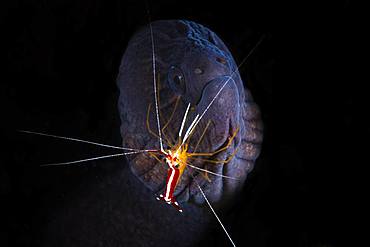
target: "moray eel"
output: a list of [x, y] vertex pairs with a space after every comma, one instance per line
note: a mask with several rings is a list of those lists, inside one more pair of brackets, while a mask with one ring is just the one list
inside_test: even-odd
[[[189, 144], [190, 150], [194, 149], [200, 139], [197, 151], [204, 152], [213, 152], [225, 146], [231, 136], [236, 135], [226, 150], [207, 158], [208, 160], [223, 161], [232, 158], [228, 163], [215, 163], [202, 160], [192, 160], [192, 165], [223, 175], [238, 178], [237, 180], [218, 177], [186, 167], [176, 187], [175, 196], [179, 202], [191, 201], [201, 205], [205, 201], [196, 185], [199, 184], [211, 202], [221, 204], [231, 200], [242, 187], [260, 152], [263, 134], [263, 128], [259, 108], [253, 100], [251, 93], [245, 88], [234, 59], [222, 40], [208, 28], [194, 22], [183, 20], [163, 20], [151, 22], [153, 34], [157, 72], [160, 118], [162, 127], [166, 126], [163, 131], [164, 145], [176, 139], [187, 105], [191, 103], [189, 116], [191, 120], [198, 114], [202, 114], [227, 79], [232, 77], [210, 107], [193, 133]], [[121, 61], [117, 83], [120, 93], [118, 105], [121, 122], [120, 130], [124, 147], [143, 149], [159, 149], [159, 142], [156, 136], [157, 130], [154, 102], [151, 31], [148, 25], [135, 33], [129, 43]], [[141, 182], [155, 194], [163, 193], [168, 167], [144, 152], [131, 156], [127, 156], [131, 170]], [[209, 122], [209, 127], [201, 139], [202, 133]], [[155, 132], [150, 135], [147, 125]], [[192, 122], [188, 120], [187, 127]]]

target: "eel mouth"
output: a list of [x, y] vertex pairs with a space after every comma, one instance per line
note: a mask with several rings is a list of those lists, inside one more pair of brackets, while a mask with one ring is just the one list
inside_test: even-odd
[[[187, 165], [177, 185], [174, 195], [179, 202], [186, 202], [192, 200], [197, 203], [203, 203], [204, 201], [198, 187], [201, 187], [210, 200], [214, 202], [220, 200], [224, 190], [224, 177], [214, 175], [199, 169], [206, 170], [219, 175], [233, 177], [234, 174], [226, 174], [224, 167], [233, 163], [233, 158], [226, 164], [224, 163], [235, 151], [240, 141], [240, 132], [237, 131], [241, 126], [239, 117], [240, 113], [239, 95], [236, 86], [232, 80], [224, 89], [220, 97], [214, 98], [217, 93], [227, 79], [227, 77], [220, 77], [209, 82], [203, 91], [201, 100], [194, 108], [188, 121], [188, 127], [197, 114], [202, 114], [213, 99], [213, 103], [195, 129], [189, 141], [189, 153], [209, 153], [205, 156], [199, 156], [189, 157], [187, 161]], [[146, 153], [142, 153], [128, 159], [132, 171], [144, 184], [156, 194], [160, 194], [165, 190], [168, 165], [164, 161], [160, 162], [151, 155]], [[146, 144], [146, 148], [150, 148], [158, 146], [158, 138], [151, 138]], [[179, 126], [182, 119], [180, 118], [173, 122]], [[215, 153], [218, 149], [223, 149], [222, 151]], [[231, 143], [228, 141], [234, 136]]]

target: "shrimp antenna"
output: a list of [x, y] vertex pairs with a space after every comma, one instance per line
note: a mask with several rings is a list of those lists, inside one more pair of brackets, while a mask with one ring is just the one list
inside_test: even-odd
[[145, 151], [147, 150], [142, 150], [144, 151], [138, 151], [123, 153], [114, 154], [102, 156], [90, 158], [77, 160], [73, 161], [65, 162], [55, 163], [51, 163], [40, 165], [41, 167], [50, 166], [55, 166], [64, 165], [80, 163], [90, 161], [109, 158], [120, 156], [124, 156], [127, 155], [140, 153]]
[[156, 64], [155, 51], [154, 38], [152, 25], [150, 15], [148, 3], [147, 4], [147, 11], [149, 23], [150, 31], [151, 42], [152, 52], [152, 64], [153, 78], [154, 96], [156, 112], [156, 117], [158, 132], [159, 139], [160, 149], [163, 153], [167, 153], [164, 150], [163, 145], [161, 129], [159, 116], [158, 97], [157, 91], [156, 72]]
[[184, 138], [182, 142], [182, 144], [184, 144], [192, 132], [193, 132], [195, 123], [197, 123], [198, 117], [199, 119], [199, 114], [197, 114], [197, 115], [187, 130], [185, 134]]
[[37, 135], [61, 139], [72, 141], [85, 143], [94, 145], [99, 146], [111, 148], [116, 149], [126, 150], [131, 151], [142, 151], [142, 150], [124, 147], [115, 146], [99, 143], [85, 140], [74, 138], [61, 136], [48, 134], [44, 133], [31, 131], [25, 130], [16, 130], [19, 132], [24, 133]]
[[190, 103], [189, 103], [185, 112], [182, 122], [179, 132], [178, 136], [179, 138], [180, 140], [181, 138], [183, 129], [186, 119], [190, 106]]
[[233, 77], [241, 66], [247, 61], [250, 56], [260, 44], [263, 40], [265, 37], [265, 35], [263, 35], [253, 48], [252, 48], [248, 54], [231, 74], [216, 94], [208, 105], [198, 119], [194, 125], [193, 128], [194, 129], [206, 113], [210, 107], [219, 95], [230, 80], [235, 80], [231, 77]]
[[218, 221], [233, 246], [236, 247], [236, 246], [231, 237], [226, 229], [218, 216], [210, 203], [202, 189], [199, 184], [195, 179], [193, 175], [192, 174], [193, 179], [196, 183], [201, 193], [208, 205], [214, 215]]
[[214, 175], [219, 177], [228, 178], [226, 179], [240, 180], [239, 178], [228, 176], [220, 174], [210, 171], [206, 169], [201, 168], [190, 164], [188, 162], [187, 165], [194, 169], [206, 172]]

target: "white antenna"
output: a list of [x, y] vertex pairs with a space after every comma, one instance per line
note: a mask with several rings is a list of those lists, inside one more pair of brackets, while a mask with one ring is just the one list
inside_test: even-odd
[[62, 139], [72, 141], [85, 143], [94, 145], [99, 146], [111, 148], [116, 149], [126, 150], [131, 151], [142, 151], [138, 149], [115, 146], [104, 144], [99, 143], [85, 140], [74, 138], [61, 136], [48, 134], [44, 133], [31, 131], [25, 130], [16, 130], [19, 132], [23, 133], [32, 134], [49, 137], [60, 139]]
[[192, 131], [194, 127], [193, 127], [194, 125], [197, 121], [199, 117], [199, 114], [197, 114], [196, 118], [195, 118], [187, 130], [185, 134], [184, 138], [182, 142], [183, 145], [187, 139]]
[[[201, 193], [211, 210], [214, 215], [223, 229], [230, 241], [233, 246], [236, 247], [235, 243], [233, 241], [228, 232], [221, 221], [211, 205], [202, 189], [201, 188], [198, 182], [194, 179], [194, 181], [195, 181]], [[194, 178], [194, 176], [192, 177]]]
[[186, 119], [190, 106], [190, 103], [189, 103], [185, 112], [182, 122], [178, 136], [179, 136], [180, 139], [182, 134], [183, 129]]
[[89, 161], [103, 159], [110, 158], [114, 157], [127, 155], [140, 153], [146, 151], [146, 150], [142, 151], [138, 151], [123, 153], [108, 155], [96, 157], [84, 159], [72, 161], [67, 162], [53, 163], [46, 164], [42, 165], [40, 165], [41, 167], [48, 166], [55, 166], [64, 165], [80, 163]]
[[150, 30], [151, 39], [152, 53], [152, 59], [153, 77], [154, 97], [155, 101], [156, 115], [157, 124], [160, 147], [160, 150], [165, 153], [163, 146], [162, 136], [161, 131], [159, 115], [158, 98], [157, 91], [156, 72], [156, 67], [155, 52], [154, 39], [151, 21], [149, 24]]
[[201, 168], [190, 164], [188, 162], [187, 165], [194, 169], [202, 171], [215, 175], [215, 176], [227, 178], [228, 179], [239, 180], [241, 179], [237, 178], [233, 177], [220, 174], [210, 171], [206, 169]]

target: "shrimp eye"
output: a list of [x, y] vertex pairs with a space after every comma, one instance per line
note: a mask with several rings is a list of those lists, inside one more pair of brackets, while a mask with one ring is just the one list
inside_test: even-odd
[[184, 76], [181, 70], [175, 66], [171, 66], [168, 72], [168, 82], [170, 87], [175, 93], [180, 94], [185, 94], [186, 89], [185, 80]]

